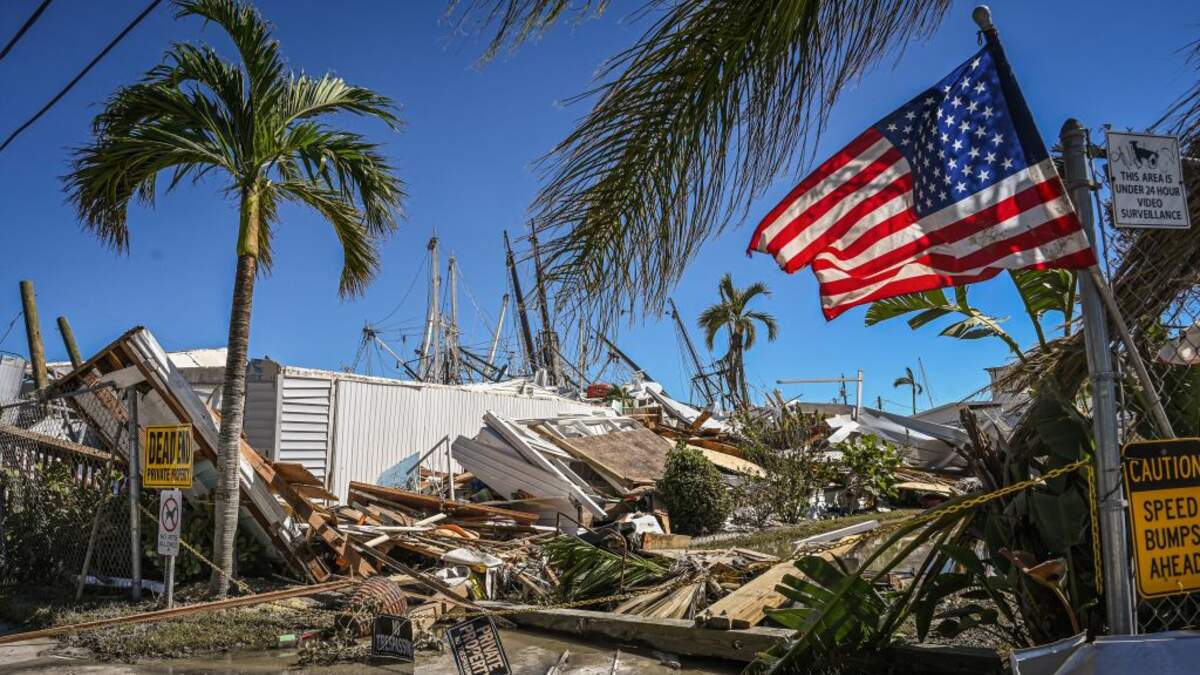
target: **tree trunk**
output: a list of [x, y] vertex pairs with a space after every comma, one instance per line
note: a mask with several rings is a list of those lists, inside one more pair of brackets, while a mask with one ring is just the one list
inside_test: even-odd
[[214, 572], [211, 582], [213, 593], [220, 598], [227, 595], [234, 568], [234, 542], [237, 532], [239, 505], [240, 440], [243, 428], [250, 320], [257, 263], [256, 256], [249, 254], [240, 254], [238, 260], [229, 329], [228, 344], [221, 405], [221, 421], [218, 445], [219, 460], [215, 510], [214, 553], [215, 562], [225, 574]]

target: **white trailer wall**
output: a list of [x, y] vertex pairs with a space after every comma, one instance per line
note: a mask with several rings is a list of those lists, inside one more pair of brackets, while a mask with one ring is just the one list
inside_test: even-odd
[[434, 385], [336, 374], [335, 406], [332, 461], [334, 468], [327, 483], [330, 490], [344, 499], [350, 481], [379, 482], [384, 474], [408, 459], [441, 445], [425, 463], [428, 467], [440, 469], [444, 466], [447, 449], [458, 435], [474, 437], [484, 425], [483, 414], [489, 410], [508, 418], [552, 417], [562, 413], [585, 413], [597, 411], [595, 406], [541, 393], [526, 395], [486, 390], [482, 387]]

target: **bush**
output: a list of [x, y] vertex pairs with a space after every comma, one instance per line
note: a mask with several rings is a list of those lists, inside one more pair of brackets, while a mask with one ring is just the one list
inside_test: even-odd
[[846, 496], [852, 509], [856, 508], [859, 497], [865, 498], [868, 507], [873, 506], [879, 498], [895, 496], [896, 471], [904, 465], [897, 447], [872, 435], [852, 437], [834, 447], [843, 453], [842, 462], [849, 471], [846, 481]]
[[664, 476], [655, 484], [666, 505], [671, 521], [672, 530], [683, 534], [698, 535], [718, 531], [725, 522], [731, 509], [726, 483], [720, 472], [701, 452], [681, 442], [668, 453]]

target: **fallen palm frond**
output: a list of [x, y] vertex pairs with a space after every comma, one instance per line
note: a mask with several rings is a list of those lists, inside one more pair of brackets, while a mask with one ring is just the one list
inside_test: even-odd
[[604, 596], [632, 588], [653, 584], [664, 580], [670, 573], [669, 569], [632, 553], [621, 556], [592, 545], [576, 537], [562, 536], [546, 542], [542, 548], [551, 565], [559, 571], [560, 593], [567, 600]]

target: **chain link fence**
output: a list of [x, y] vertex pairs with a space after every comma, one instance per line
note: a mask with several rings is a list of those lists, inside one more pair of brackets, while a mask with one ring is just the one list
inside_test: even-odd
[[[1200, 210], [1200, 163], [1186, 163], [1184, 173], [1193, 223], [1192, 230], [1118, 229], [1112, 226], [1111, 203], [1104, 200], [1109, 184], [1106, 164], [1098, 161], [1094, 177], [1101, 185], [1096, 206], [1102, 215], [1101, 240], [1109, 280], [1176, 437], [1200, 437], [1200, 227], [1195, 223]], [[1164, 437], [1146, 406], [1127, 353], [1118, 345], [1118, 390], [1121, 442]], [[1136, 607], [1137, 628], [1143, 633], [1200, 627], [1200, 592], [1154, 599], [1139, 598]], [[1183, 140], [1184, 155], [1200, 157], [1200, 142]]]
[[[78, 416], [73, 394], [46, 399], [0, 402], [0, 584], [76, 582], [86, 564], [90, 584], [127, 587], [132, 573], [127, 473], [124, 458], [106, 451], [97, 434]], [[123, 429], [117, 439], [128, 445], [123, 407], [110, 408], [98, 422], [112, 429]], [[110, 391], [115, 401], [122, 401], [120, 392]]]

